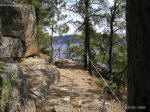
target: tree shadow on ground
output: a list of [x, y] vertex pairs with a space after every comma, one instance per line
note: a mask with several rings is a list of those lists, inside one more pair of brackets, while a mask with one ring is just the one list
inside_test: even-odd
[[59, 61], [54, 62], [55, 66], [59, 68], [70, 69], [68, 68], [73, 69], [83, 69], [83, 64], [76, 62], [74, 62], [64, 61], [61, 60]]

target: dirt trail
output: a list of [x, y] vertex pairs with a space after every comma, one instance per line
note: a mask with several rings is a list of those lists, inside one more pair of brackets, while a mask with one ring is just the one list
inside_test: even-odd
[[[47, 102], [43, 103], [41, 106], [42, 111], [49, 112], [54, 109], [57, 112], [99, 112], [99, 108], [102, 108], [103, 102], [103, 89], [98, 87], [95, 83], [95, 81], [97, 78], [93, 76], [93, 77], [86, 71], [82, 69], [82, 65], [76, 62], [75, 62], [68, 60], [59, 60], [61, 59], [57, 60], [55, 64], [57, 65], [56, 68], [57, 69], [60, 71], [61, 76], [61, 80], [59, 83], [52, 86], [51, 89], [47, 98]], [[114, 107], [114, 109], [107, 109], [107, 112], [125, 112], [121, 109], [115, 109], [118, 108], [120, 107], [115, 107], [114, 106], [119, 106], [119, 103], [113, 100], [107, 100], [106, 103], [107, 106], [112, 106]]]

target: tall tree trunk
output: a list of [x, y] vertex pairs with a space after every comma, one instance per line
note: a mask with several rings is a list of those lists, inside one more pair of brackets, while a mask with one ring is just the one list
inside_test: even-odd
[[110, 74], [109, 77], [112, 73], [112, 63], [113, 59], [111, 58], [113, 58], [112, 53], [113, 55], [113, 44], [114, 30], [114, 24], [116, 17], [116, 12], [118, 7], [116, 1], [113, 6], [110, 10], [111, 15], [110, 22], [110, 29], [109, 42], [109, 57], [108, 61], [109, 71]]
[[38, 7], [35, 7], [36, 19], [36, 25], [39, 25], [40, 19], [39, 15], [40, 11]]
[[128, 106], [136, 106], [136, 108], [139, 106], [144, 106], [147, 108], [144, 110], [130, 109], [126, 112], [150, 112], [150, 66], [150, 20], [150, 0], [127, 0], [127, 31], [128, 51]]
[[84, 68], [87, 69], [88, 68], [87, 59], [88, 52], [87, 47], [88, 49], [87, 44], [87, 37], [85, 32], [85, 36], [84, 47]]
[[91, 68], [91, 62], [87, 59], [87, 55], [88, 57], [91, 61], [91, 56], [90, 41], [90, 26], [89, 25], [90, 19], [89, 12], [90, 14], [89, 9], [90, 2], [89, 4], [90, 1], [89, 0], [85, 0], [85, 9], [86, 13], [85, 22], [85, 52], [84, 67], [89, 69], [87, 70], [91, 73], [92, 73]]
[[110, 76], [112, 72], [112, 56], [113, 42], [113, 38], [114, 34], [113, 27], [113, 21], [114, 21], [111, 17], [110, 30], [111, 30], [109, 38], [109, 61], [108, 59], [109, 70]]
[[53, 37], [54, 29], [54, 25], [52, 23], [51, 31], [52, 29], [51, 41], [50, 39], [51, 44], [50, 42], [51, 48], [51, 60], [53, 60], [53, 56], [54, 52], [53, 47]]
[[[88, 53], [88, 37], [89, 33], [88, 35], [89, 32], [87, 32], [88, 30], [88, 24], [89, 20], [88, 16], [87, 12], [88, 14], [88, 8], [86, 7], [86, 11], [84, 12], [86, 12], [86, 16], [84, 20], [85, 28], [84, 26], [85, 35], [84, 48], [84, 68], [87, 69], [88, 67], [88, 60], [87, 62], [88, 57], [87, 59]], [[87, 0], [84, 1], [85, 5], [86, 5], [87, 1]]]

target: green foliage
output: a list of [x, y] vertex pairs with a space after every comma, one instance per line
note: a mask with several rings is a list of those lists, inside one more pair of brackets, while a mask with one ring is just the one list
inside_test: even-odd
[[104, 87], [105, 85], [105, 84], [102, 78], [98, 78], [100, 79], [96, 80], [96, 84], [101, 87]]
[[[111, 84], [113, 85], [110, 85], [111, 90], [116, 94], [118, 91], [118, 89], [116, 85], [115, 84]], [[109, 90], [109, 92], [110, 92], [110, 91]]]
[[1, 92], [0, 101], [0, 111], [3, 111], [9, 104], [13, 102], [14, 99], [12, 99], [12, 82], [14, 79], [15, 76], [16, 78], [17, 73], [12, 73], [10, 77], [9, 76], [6, 80], [2, 80], [2, 82], [0, 86], [0, 94]]
[[42, 52], [48, 55], [50, 55], [50, 51], [48, 49], [50, 45], [49, 46], [50, 42], [50, 37], [48, 33], [44, 32], [42, 26], [39, 25], [38, 28], [38, 33], [37, 37], [38, 41], [38, 49]]
[[3, 62], [0, 62], [0, 69], [3, 69], [5, 65]]
[[69, 48], [68, 46], [66, 53], [65, 51], [66, 56], [68, 59], [72, 59], [72, 60], [76, 57], [82, 56], [83, 54], [83, 48], [80, 46], [70, 46]]
[[[65, 7], [66, 3], [64, 0], [60, 0], [54, 1], [55, 0], [50, 0], [46, 2], [44, 6], [46, 13], [46, 17], [43, 19], [41, 27], [42, 25], [43, 27], [41, 28], [42, 34], [44, 34], [44, 36], [39, 37], [44, 39], [41, 39], [44, 44], [43, 45], [41, 49], [42, 49], [42, 52], [46, 52], [45, 53], [50, 55], [53, 60], [53, 51], [54, 53], [53, 45], [54, 33], [58, 33], [59, 35], [63, 35], [63, 34], [68, 32], [69, 28], [67, 24], [63, 23], [61, 24], [59, 23], [58, 25], [58, 22], [65, 20], [67, 16], [63, 14], [61, 10]], [[50, 29], [50, 30], [49, 34], [43, 33], [44, 32], [46, 32], [46, 29]], [[49, 48], [50, 46], [50, 50]]]

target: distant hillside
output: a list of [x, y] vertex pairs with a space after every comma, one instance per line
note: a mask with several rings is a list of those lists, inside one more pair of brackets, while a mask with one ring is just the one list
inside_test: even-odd
[[[55, 44], [61, 44], [59, 43], [63, 44], [66, 44], [68, 39], [73, 39], [74, 35], [66, 35], [64, 36], [56, 36], [53, 41]], [[77, 40], [76, 41], [72, 41], [72, 43], [80, 43], [82, 41]], [[80, 35], [76, 35], [77, 39], [79, 36]]]

